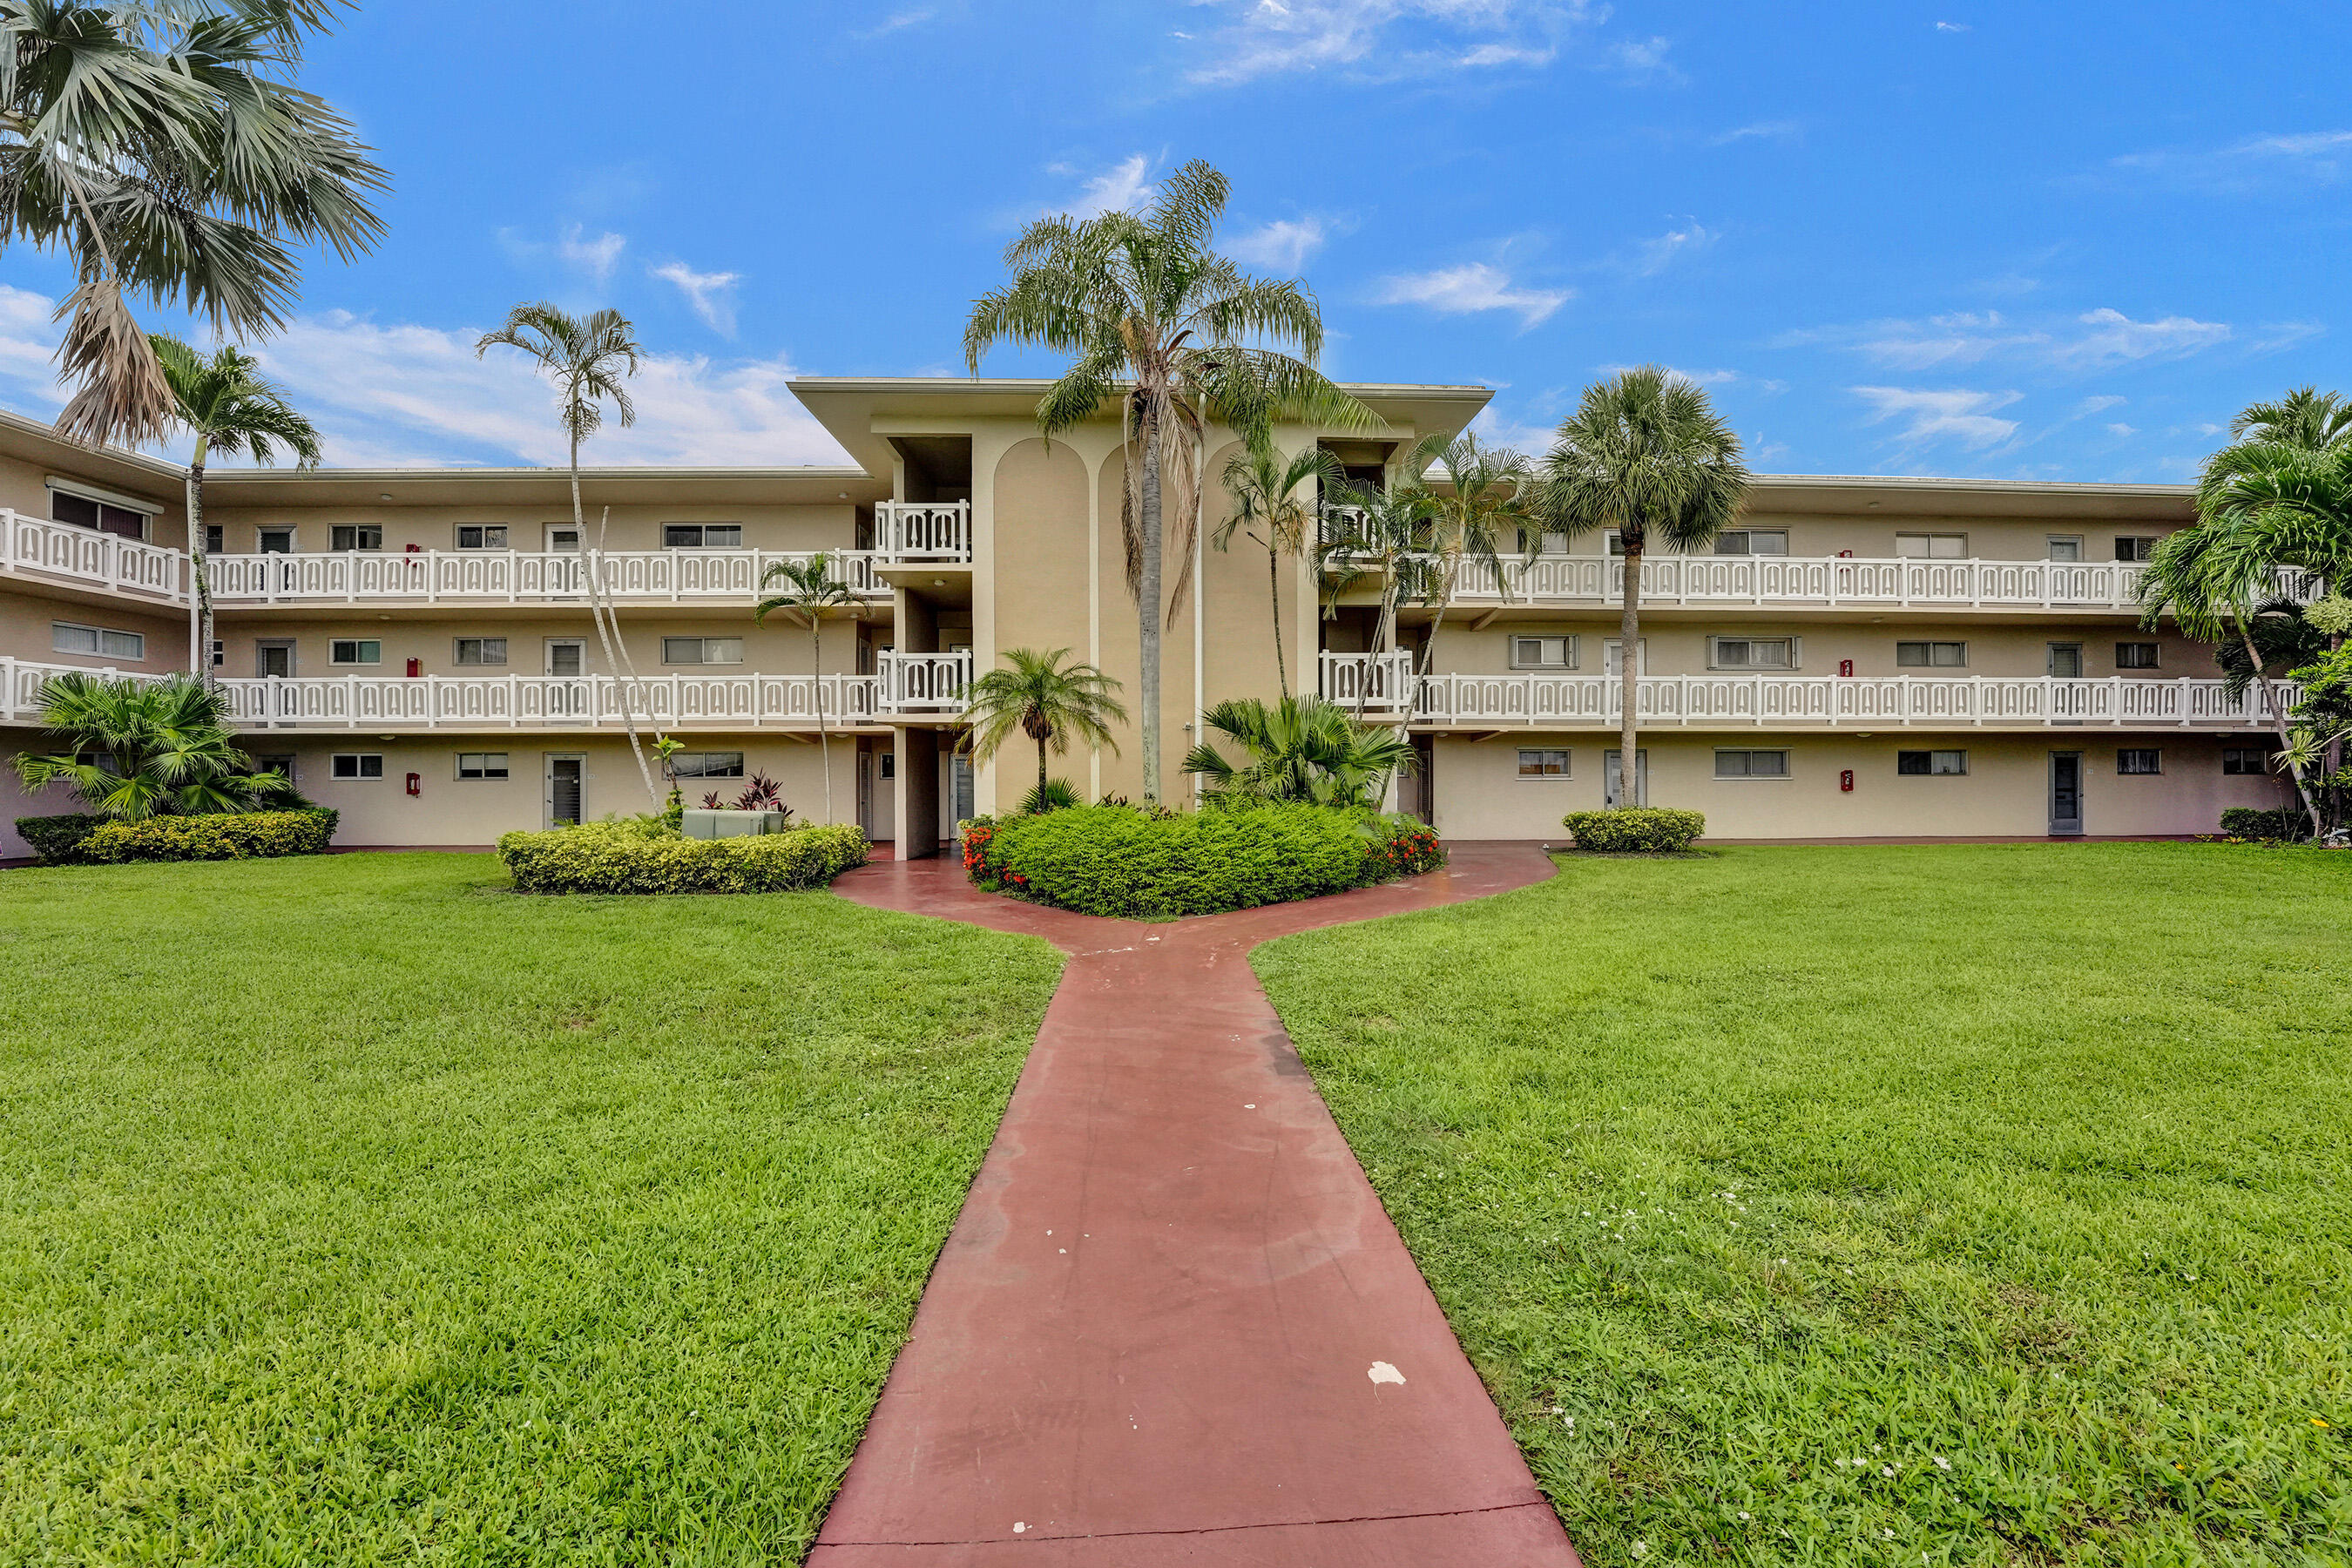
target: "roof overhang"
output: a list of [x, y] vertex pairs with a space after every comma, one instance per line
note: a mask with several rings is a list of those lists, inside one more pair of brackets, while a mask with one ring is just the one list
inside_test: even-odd
[[2195, 521], [2194, 487], [1896, 477], [1771, 475], [1753, 479], [1747, 505], [1749, 513], [1827, 513], [1890, 516], [2011, 518], [2059, 521], [2119, 521], [2185, 525]]
[[[432, 469], [215, 469], [206, 478], [206, 501], [212, 507], [298, 506], [319, 507], [569, 505], [569, 473], [560, 468], [449, 468]], [[690, 505], [868, 504], [888, 498], [888, 483], [854, 467], [782, 468], [597, 468], [582, 469], [583, 498], [591, 505]]]
[[58, 470], [163, 510], [176, 509], [182, 498], [184, 470], [177, 465], [154, 458], [113, 447], [91, 447], [65, 439], [49, 425], [0, 410], [0, 454], [47, 469]]

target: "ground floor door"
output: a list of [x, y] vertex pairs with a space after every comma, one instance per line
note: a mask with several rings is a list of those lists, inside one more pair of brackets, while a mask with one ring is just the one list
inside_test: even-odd
[[[1622, 777], [1621, 752], [1612, 748], [1604, 752], [1604, 805], [1610, 809], [1618, 806]], [[1647, 768], [1648, 753], [1645, 748], [1637, 750], [1634, 805], [1641, 807], [1647, 805]]]
[[953, 837], [955, 825], [975, 816], [973, 771], [971, 758], [967, 753], [957, 752], [948, 759], [950, 774], [950, 795], [952, 808], [947, 836]]
[[1434, 826], [1434, 736], [1422, 735], [1412, 738], [1416, 762], [1413, 771], [1400, 781], [1399, 794], [1401, 809], [1429, 825]]
[[2050, 833], [2053, 836], [2081, 835], [2084, 831], [2082, 809], [2083, 754], [2078, 752], [2052, 752], [2050, 760]]
[[549, 826], [583, 822], [584, 808], [585, 758], [579, 754], [549, 754], [546, 759], [545, 791], [546, 823]]

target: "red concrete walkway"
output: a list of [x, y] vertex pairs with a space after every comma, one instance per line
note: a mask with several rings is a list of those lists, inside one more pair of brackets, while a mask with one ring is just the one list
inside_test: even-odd
[[1562, 1529], [1294, 1051], [1244, 956], [1256, 942], [1292, 931], [1503, 892], [1549, 877], [1552, 864], [1532, 846], [1460, 846], [1448, 870], [1402, 884], [1293, 905], [1161, 924], [1097, 921], [975, 892], [952, 858], [873, 866], [838, 879], [835, 889], [856, 901], [1045, 937], [1073, 954], [999, 1131], [922, 1299], [913, 1326], [810, 1561], [812, 1568], [1007, 1564], [1135, 1568], [1182, 1563], [1300, 1568], [1577, 1566]]

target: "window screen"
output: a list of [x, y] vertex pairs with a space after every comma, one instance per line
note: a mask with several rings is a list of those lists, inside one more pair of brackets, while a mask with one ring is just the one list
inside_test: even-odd
[[1967, 752], [1960, 750], [1942, 751], [1903, 751], [1897, 752], [1897, 773], [1906, 775], [1958, 775], [1967, 773]]
[[1966, 643], [1955, 641], [1898, 641], [1896, 645], [1896, 663], [1899, 668], [1959, 668], [1967, 665]]
[[1794, 638], [1736, 638], [1719, 637], [1715, 639], [1715, 666], [1721, 668], [1789, 669], [1794, 668]]
[[2118, 773], [2122, 774], [2156, 774], [2161, 773], [2160, 750], [2152, 748], [2127, 748], [2118, 750]]
[[1784, 750], [1733, 750], [1718, 749], [1716, 752], [1716, 776], [1719, 778], [1780, 778], [1789, 776], [1789, 753]]
[[1570, 773], [1570, 753], [1568, 750], [1522, 748], [1517, 752], [1517, 773], [1520, 777], [1568, 777]]
[[332, 777], [339, 780], [381, 779], [383, 775], [383, 757], [380, 754], [357, 754], [339, 753], [331, 756], [331, 772]]

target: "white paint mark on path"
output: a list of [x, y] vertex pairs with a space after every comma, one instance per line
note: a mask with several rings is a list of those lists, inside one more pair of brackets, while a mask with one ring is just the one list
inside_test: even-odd
[[1368, 1374], [1370, 1379], [1374, 1384], [1390, 1384], [1403, 1385], [1407, 1381], [1393, 1364], [1383, 1362], [1374, 1362], [1370, 1368]]

